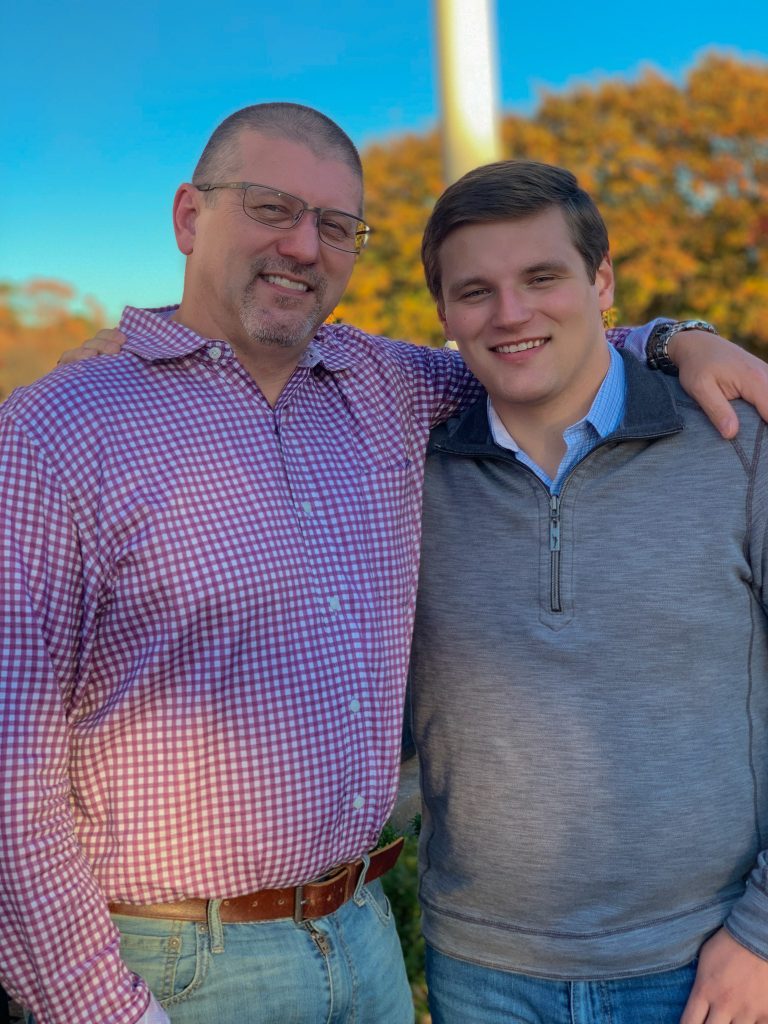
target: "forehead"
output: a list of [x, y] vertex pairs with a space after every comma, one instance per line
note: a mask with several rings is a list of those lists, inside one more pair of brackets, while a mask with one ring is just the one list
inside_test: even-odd
[[345, 161], [332, 150], [317, 150], [291, 139], [245, 130], [238, 136], [235, 146], [235, 157], [231, 172], [237, 180], [269, 185], [297, 196], [314, 206], [330, 207], [357, 212], [362, 208], [362, 183], [359, 177]]
[[450, 233], [439, 249], [440, 265], [444, 285], [450, 277], [477, 271], [493, 276], [498, 273], [522, 273], [530, 267], [549, 262], [584, 264], [581, 255], [573, 242], [565, 215], [559, 207], [552, 207], [543, 211], [521, 218], [463, 225]]

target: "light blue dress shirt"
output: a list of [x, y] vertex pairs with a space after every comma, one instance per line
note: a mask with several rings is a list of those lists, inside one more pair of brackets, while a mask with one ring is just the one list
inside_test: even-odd
[[610, 357], [609, 369], [586, 416], [565, 430], [563, 436], [566, 446], [566, 452], [553, 479], [521, 449], [503, 425], [489, 398], [488, 403], [489, 426], [494, 442], [500, 446], [514, 452], [517, 460], [531, 469], [545, 484], [552, 494], [558, 494], [565, 478], [574, 466], [600, 442], [617, 428], [623, 418], [626, 399], [626, 389], [625, 372], [622, 358], [612, 346], [608, 346]]

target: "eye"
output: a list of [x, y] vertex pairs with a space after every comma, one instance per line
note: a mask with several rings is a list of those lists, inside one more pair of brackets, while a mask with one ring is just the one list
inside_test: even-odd
[[358, 232], [359, 222], [355, 219], [341, 214], [327, 213], [322, 216], [320, 224], [321, 233], [328, 238], [341, 242], [353, 240]]
[[530, 283], [533, 285], [546, 285], [555, 281], [556, 279], [555, 275], [543, 274], [535, 277], [531, 279]]
[[285, 223], [292, 223], [294, 219], [294, 214], [292, 209], [285, 204], [278, 202], [248, 202], [247, 209], [250, 215], [256, 219], [266, 223], [280, 224]]
[[485, 287], [478, 287], [462, 292], [459, 296], [459, 301], [469, 301], [484, 297], [489, 293], [489, 289]]

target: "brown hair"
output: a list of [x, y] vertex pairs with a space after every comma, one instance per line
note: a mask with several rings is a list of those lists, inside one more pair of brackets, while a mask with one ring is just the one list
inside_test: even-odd
[[606, 226], [593, 200], [578, 184], [576, 177], [565, 169], [534, 161], [510, 160], [482, 166], [470, 171], [447, 189], [437, 201], [424, 231], [421, 253], [427, 285], [436, 302], [441, 301], [441, 273], [439, 256], [442, 244], [451, 233], [463, 225], [524, 218], [552, 207], [558, 207], [563, 210], [573, 242], [583, 258], [591, 283], [595, 280], [598, 267], [608, 253], [609, 245]]

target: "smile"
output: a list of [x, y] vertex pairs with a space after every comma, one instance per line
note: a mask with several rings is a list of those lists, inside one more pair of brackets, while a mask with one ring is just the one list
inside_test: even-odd
[[300, 292], [306, 292], [310, 290], [308, 285], [303, 282], [289, 279], [280, 275], [274, 274], [263, 274], [263, 279], [268, 283]]
[[512, 354], [531, 349], [541, 347], [550, 339], [546, 338], [538, 338], [525, 340], [514, 344], [500, 345], [493, 348], [493, 351], [505, 354]]

